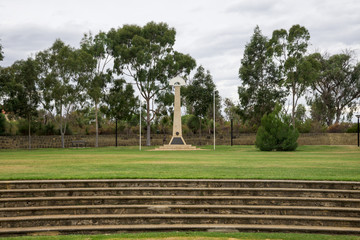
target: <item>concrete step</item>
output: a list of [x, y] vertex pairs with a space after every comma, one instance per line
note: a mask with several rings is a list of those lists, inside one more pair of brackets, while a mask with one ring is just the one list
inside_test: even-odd
[[283, 232], [315, 233], [338, 234], [347, 234], [360, 235], [360, 228], [340, 227], [318, 226], [277, 225], [267, 225], [235, 224], [177, 224], [161, 225], [157, 224], [141, 225], [134, 225], [101, 225], [63, 226], [50, 226], [42, 227], [20, 228], [0, 228], [0, 236], [34, 235], [75, 234], [92, 234], [107, 233], [130, 232], [168, 231], [205, 231], [228, 232], [248, 231]]
[[76, 214], [148, 214], [162, 213], [173, 214], [253, 214], [276, 215], [289, 215], [322, 216], [345, 217], [360, 217], [360, 208], [312, 207], [284, 206], [260, 206], [238, 205], [84, 205], [82, 206], [58, 206], [36, 207], [30, 207], [8, 208], [0, 209], [0, 217], [33, 216], [47, 215]]
[[2, 208], [0, 208], [0, 217], [40, 216], [43, 215], [59, 215], [63, 214], [74, 215], [97, 214], [154, 214], [158, 213], [175, 214], [239, 214], [248, 215], [252, 214], [257, 215], [283, 215], [316, 216], [343, 217], [356, 217], [360, 218], [360, 208], [325, 207], [313, 207], [307, 206], [303, 207], [299, 206], [273, 206], [239, 205], [76, 205], [74, 206], [53, 206]]
[[36, 216], [27, 216], [0, 218], [0, 228], [7, 228], [29, 227], [48, 226], [54, 226], [87, 225], [91, 224], [96, 225], [127, 225], [131, 224], [135, 225], [142, 224], [229, 224], [247, 224], [270, 225], [284, 225], [315, 226], [351, 227], [360, 228], [360, 218], [305, 216], [301, 216], [265, 215], [256, 215], [206, 214], [108, 214], [106, 215], [97, 214], [93, 215], [58, 215]]
[[263, 196], [286, 197], [306, 197], [329, 198], [360, 198], [360, 190], [346, 190], [324, 189], [307, 189], [285, 188], [193, 188], [175, 187], [171, 188], [165, 187], [135, 187], [131, 188], [115, 187], [110, 188], [59, 188], [37, 189], [18, 189], [0, 190], [0, 198], [45, 197], [78, 196]]
[[122, 187], [195, 187], [199, 188], [203, 187], [218, 188], [286, 188], [309, 189], [319, 189], [360, 190], [360, 182], [334, 181], [315, 181], [293, 180], [252, 180], [212, 179], [93, 179], [91, 180], [27, 180], [5, 181], [0, 181], [0, 189], [29, 189], [66, 188], [99, 188]]
[[0, 208], [19, 207], [42, 206], [59, 206], [82, 205], [122, 205], [126, 204], [139, 205], [171, 205], [175, 204], [186, 205], [259, 205], [282, 206], [304, 206], [339, 207], [360, 208], [360, 199], [328, 198], [289, 197], [256, 196], [69, 196], [67, 197], [46, 197], [12, 198], [0, 198]]
[[199, 149], [194, 146], [190, 145], [170, 145], [166, 144], [166, 145], [161, 146], [153, 150], [154, 151], [184, 151], [195, 150], [201, 150], [203, 149]]

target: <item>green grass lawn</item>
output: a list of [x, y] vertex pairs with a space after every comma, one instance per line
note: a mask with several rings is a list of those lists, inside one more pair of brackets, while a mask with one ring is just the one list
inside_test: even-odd
[[338, 235], [307, 234], [285, 233], [221, 233], [199, 232], [173, 232], [161, 233], [129, 233], [109, 235], [76, 235], [54, 236], [37, 236], [32, 237], [28, 236], [11, 238], [0, 238], [0, 239], [15, 240], [85, 240], [133, 240], [137, 239], [146, 240], [144, 239], [153, 240], [201, 240], [233, 240], [237, 239], [246, 240], [360, 240], [360, 236]]
[[215, 152], [211, 146], [206, 146], [203, 151], [170, 151], [166, 152], [158, 151], [148, 151], [154, 147], [144, 147], [142, 152], [136, 147], [120, 147], [69, 149], [6, 150], [0, 150], [0, 179], [81, 179], [104, 178], [219, 178], [254, 179], [293, 179], [316, 180], [349, 180], [360, 181], [360, 149], [356, 146], [301, 146], [294, 152], [263, 152], [258, 150], [253, 146], [217, 146]]

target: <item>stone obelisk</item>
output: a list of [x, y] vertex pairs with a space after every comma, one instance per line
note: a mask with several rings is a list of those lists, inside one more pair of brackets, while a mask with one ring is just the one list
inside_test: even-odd
[[169, 83], [169, 84], [175, 88], [174, 107], [173, 128], [173, 132], [172, 137], [169, 143], [159, 147], [160, 148], [154, 149], [156, 150], [163, 151], [184, 150], [199, 150], [194, 146], [188, 145], [183, 138], [182, 133], [181, 111], [180, 90], [181, 86], [185, 86], [185, 80], [180, 77], [176, 77], [172, 79], [171, 79]]
[[174, 107], [173, 128], [173, 132], [172, 137], [169, 144], [172, 145], [186, 145], [186, 144], [182, 136], [182, 130], [181, 113], [181, 109], [180, 90], [181, 86], [185, 85], [185, 80], [180, 77], [174, 77], [176, 78], [171, 79], [169, 84], [175, 88]]

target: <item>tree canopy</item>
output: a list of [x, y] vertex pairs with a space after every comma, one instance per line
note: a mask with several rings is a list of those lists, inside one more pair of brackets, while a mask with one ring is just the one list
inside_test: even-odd
[[263, 35], [258, 25], [255, 29], [250, 41], [245, 47], [244, 55], [241, 61], [241, 65], [239, 71], [239, 77], [242, 82], [238, 88], [238, 92], [240, 103], [238, 112], [244, 121], [248, 121], [251, 125], [255, 125], [259, 126], [263, 115], [272, 112], [277, 102], [282, 103], [284, 100], [285, 92], [280, 87], [281, 81], [279, 72], [268, 50], [269, 42], [268, 38]]
[[156, 115], [156, 111], [151, 104], [151, 100], [158, 96], [158, 94], [169, 87], [168, 81], [172, 78], [178, 75], [187, 76], [196, 65], [195, 60], [189, 55], [178, 52], [173, 49], [175, 41], [176, 32], [174, 28], [170, 28], [166, 23], [160, 23], [150, 22], [142, 27], [135, 25], [125, 25], [121, 28], [109, 30], [108, 37], [113, 40], [112, 53], [114, 57], [114, 69], [117, 73], [126, 75], [134, 80], [140, 93], [146, 104], [147, 140], [147, 145], [150, 145], [150, 124]]

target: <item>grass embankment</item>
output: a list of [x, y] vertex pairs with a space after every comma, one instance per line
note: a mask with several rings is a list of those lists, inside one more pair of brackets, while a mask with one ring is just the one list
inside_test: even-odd
[[167, 152], [157, 151], [147, 151], [154, 147], [144, 147], [142, 152], [136, 147], [121, 147], [70, 149], [52, 149], [20, 150], [0, 150], [0, 179], [83, 179], [106, 178], [205, 178], [266, 179], [293, 179], [316, 180], [335, 180], [360, 181], [360, 149], [355, 146], [300, 146], [296, 152], [263, 152], [258, 150], [253, 146], [217, 146], [216, 151], [212, 150], [212, 146], [206, 146], [204, 151]]
[[30, 236], [10, 238], [0, 238], [0, 239], [15, 240], [85, 240], [133, 240], [138, 239], [145, 240], [360, 240], [360, 236], [336, 235], [306, 234], [284, 233], [220, 233], [198, 232], [168, 232], [166, 233], [129, 233], [109, 235], [77, 235], [55, 236], [38, 236], [30, 237]]

